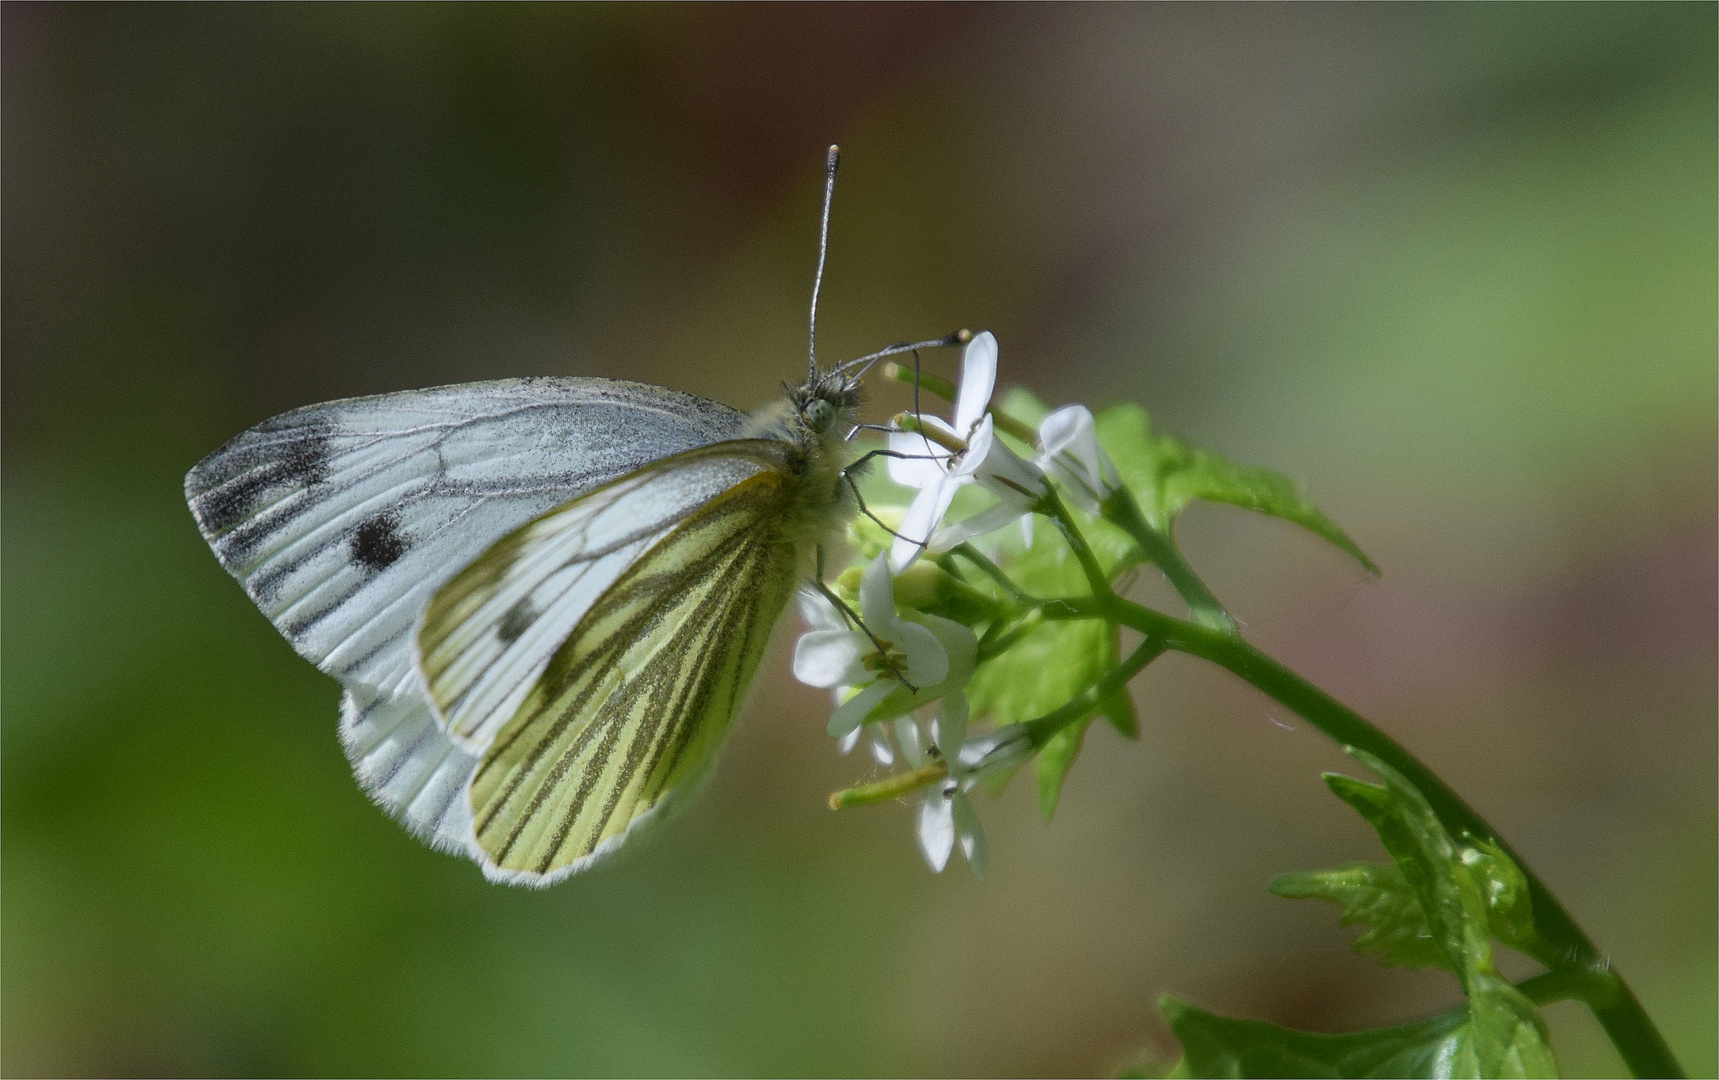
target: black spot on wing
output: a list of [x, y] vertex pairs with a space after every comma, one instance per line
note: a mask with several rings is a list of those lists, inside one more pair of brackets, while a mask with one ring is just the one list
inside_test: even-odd
[[506, 612], [497, 630], [497, 638], [505, 645], [511, 645], [520, 638], [525, 631], [537, 618], [539, 613], [534, 610], [528, 597], [522, 598]]
[[398, 531], [398, 519], [391, 513], [383, 513], [364, 522], [354, 531], [351, 542], [352, 556], [357, 563], [370, 571], [382, 571], [395, 562], [407, 551], [408, 544]]

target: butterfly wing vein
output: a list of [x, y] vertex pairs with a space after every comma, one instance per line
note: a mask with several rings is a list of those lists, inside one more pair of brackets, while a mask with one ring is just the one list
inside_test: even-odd
[[487, 749], [469, 785], [475, 840], [498, 869], [531, 876], [575, 870], [701, 774], [731, 722], [775, 622], [791, 593], [798, 560], [794, 537], [781, 525], [791, 484], [785, 473], [767, 468], [736, 484], [688, 516], [606, 590], [555, 654], [519, 709]]
[[545, 378], [461, 385], [325, 403], [278, 416], [237, 437], [191, 469], [184, 492], [203, 535], [224, 566], [300, 653], [345, 683], [398, 694], [412, 686], [409, 631], [439, 585], [514, 528], [587, 491], [667, 455], [735, 437], [744, 416], [717, 403], [642, 384], [597, 379]]
[[552, 511], [501, 539], [438, 592], [426, 610], [417, 638], [422, 676], [452, 738], [480, 754], [503, 724], [512, 718], [553, 655], [602, 595], [644, 554], [699, 508], [775, 461], [778, 443], [748, 440], [721, 443], [665, 458]]
[[472, 855], [494, 879], [541, 885], [557, 880], [606, 853], [697, 783], [729, 727], [804, 561], [806, 523], [826, 510], [833, 476], [808, 484], [803, 445], [779, 438], [741, 439], [742, 415], [722, 405], [655, 387], [593, 379], [534, 379], [458, 386], [328, 403], [281, 415], [239, 436], [190, 471], [184, 489], [197, 523], [219, 559], [298, 651], [345, 684], [340, 736], [362, 786], [387, 811], [434, 845]]

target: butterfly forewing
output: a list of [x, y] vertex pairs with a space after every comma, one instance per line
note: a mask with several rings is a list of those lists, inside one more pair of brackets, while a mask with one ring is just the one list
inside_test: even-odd
[[185, 492], [200, 529], [223, 564], [300, 653], [343, 681], [392, 695], [412, 688], [410, 629], [439, 585], [516, 527], [582, 493], [669, 454], [735, 437], [744, 415], [714, 402], [647, 385], [598, 379], [542, 378], [470, 384], [325, 403], [284, 414], [245, 432], [197, 465], [186, 477]]
[[[536, 883], [551, 882], [601, 854], [707, 766], [760, 659], [773, 624], [790, 596], [800, 556], [793, 524], [797, 477], [790, 472], [787, 444], [738, 442], [710, 448], [709, 454], [736, 447], [735, 459], [751, 463], [751, 473], [684, 516], [591, 603], [484, 753], [469, 786], [474, 835], [493, 876]], [[433, 656], [442, 642], [427, 623], [419, 646]], [[506, 568], [479, 565], [466, 574], [506, 576]], [[498, 548], [497, 561], [512, 557]]]

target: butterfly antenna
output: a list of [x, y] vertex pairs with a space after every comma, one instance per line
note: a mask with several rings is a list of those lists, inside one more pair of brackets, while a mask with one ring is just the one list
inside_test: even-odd
[[[921, 349], [951, 347], [968, 343], [974, 338], [970, 330], [962, 329], [940, 338], [911, 343], [902, 342], [840, 364], [833, 369], [833, 374], [845, 374], [857, 367], [862, 369], [861, 374], [877, 362], [888, 357]], [[849, 376], [856, 379], [860, 376]]]
[[840, 154], [838, 145], [831, 145], [827, 152], [824, 194], [819, 236], [818, 260], [812, 293], [809, 327], [808, 387], [816, 380], [817, 374], [815, 343], [818, 300], [826, 259], [830, 211]]

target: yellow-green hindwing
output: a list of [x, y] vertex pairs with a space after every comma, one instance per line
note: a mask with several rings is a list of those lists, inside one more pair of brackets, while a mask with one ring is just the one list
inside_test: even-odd
[[545, 875], [595, 853], [604, 840], [620, 835], [705, 763], [726, 732], [776, 619], [791, 595], [798, 558], [792, 537], [773, 524], [785, 508], [785, 477], [764, 471], [739, 484], [681, 524], [606, 593], [556, 655], [525, 704], [486, 753], [470, 786], [478, 844], [503, 868]]
[[[449, 731], [481, 756], [468, 788], [475, 850], [492, 876], [539, 885], [556, 880], [618, 844], [631, 828], [697, 780], [725, 735], [812, 545], [835, 511], [833, 474], [820, 443], [751, 439], [718, 444], [661, 461], [542, 517], [496, 545], [439, 592], [418, 634], [422, 672]], [[522, 632], [508, 623], [536, 599], [545, 601]], [[577, 613], [571, 629], [555, 625], [558, 609]], [[534, 668], [530, 654], [548, 657]]]

